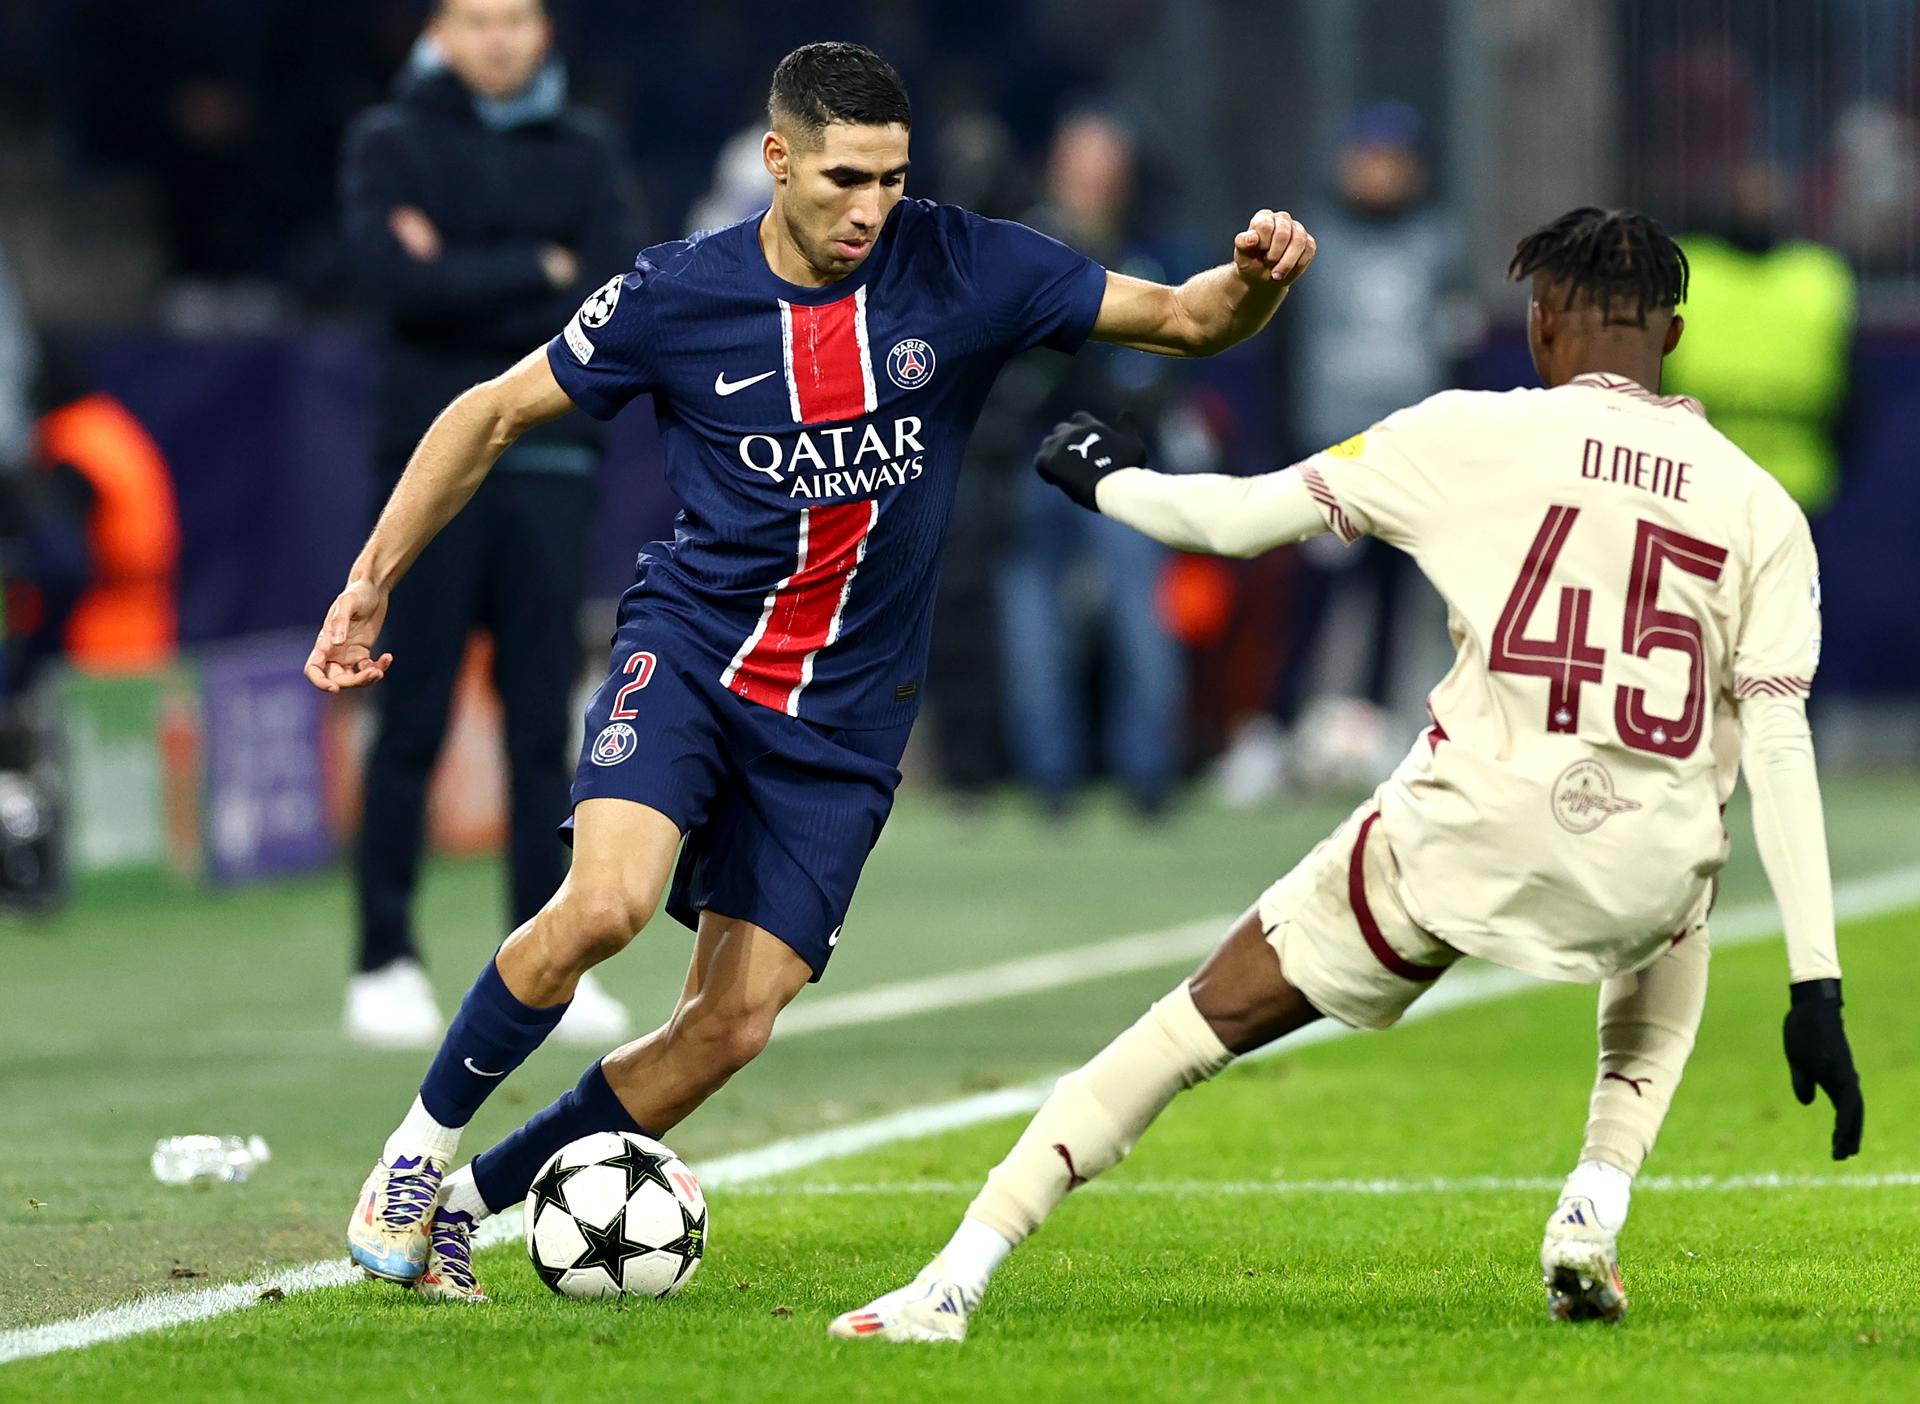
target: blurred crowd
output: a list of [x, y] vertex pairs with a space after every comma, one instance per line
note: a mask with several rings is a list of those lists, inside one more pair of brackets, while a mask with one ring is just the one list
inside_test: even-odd
[[[975, 792], [1017, 775], [1051, 812], [1067, 812], [1088, 778], [1110, 776], [1144, 816], [1160, 813], [1182, 778], [1203, 771], [1230, 802], [1252, 803], [1287, 786], [1365, 781], [1388, 765], [1431, 668], [1410, 637], [1435, 635], [1436, 603], [1393, 551], [1316, 544], [1241, 568], [1180, 558], [1044, 490], [1027, 468], [1037, 435], [1072, 408], [1134, 415], [1165, 470], [1259, 472], [1355, 433], [1394, 408], [1471, 379], [1488, 331], [1480, 299], [1500, 243], [1472, 244], [1445, 112], [1377, 88], [1356, 58], [1351, 99], [1298, 161], [1290, 199], [1319, 237], [1321, 257], [1271, 334], [1220, 366], [1192, 369], [1103, 347], [1070, 360], [1036, 353], [1007, 374], [979, 430], [945, 572], [927, 734], [948, 783]], [[144, 667], [176, 646], [172, 595], [183, 567], [172, 483], [196, 464], [168, 462], [128, 409], [90, 384], [73, 335], [138, 325], [187, 334], [287, 333], [369, 312], [368, 270], [388, 258], [396, 278], [437, 260], [443, 232], [376, 195], [358, 214], [342, 137], [358, 115], [421, 74], [422, 0], [177, 0], [164, 6], [121, 0], [0, 0], [0, 542], [9, 583], [5, 687], [15, 691], [62, 650], [91, 668]], [[1919, 282], [1916, 21], [1906, 0], [1680, 5], [1620, 0], [1604, 28], [1619, 121], [1618, 189], [1593, 196], [1634, 201], [1688, 231], [1699, 317], [1673, 372], [1816, 513], [1836, 492], [1855, 406], [1851, 359], [1859, 274]], [[1218, 256], [1225, 237], [1194, 213], [1191, 109], [1133, 80], [1173, 12], [1151, 0], [1126, 0], [1094, 34], [1075, 3], [978, 0], [966, 6], [857, 4], [835, 26], [882, 49], [902, 71], [918, 104], [913, 190], [1034, 224], [1118, 269], [1171, 280]], [[524, 88], [496, 98], [504, 123], [544, 101], [599, 115], [619, 228], [543, 247], [527, 305], [543, 327], [621, 251], [755, 212], [765, 199], [757, 114], [772, 58], [819, 33], [818, 17], [788, 5], [726, 0], [665, 12], [611, 0], [556, 0], [557, 53]], [[485, 354], [427, 372], [388, 360], [373, 393], [390, 398], [406, 375], [437, 381], [407, 415], [382, 412], [373, 478], [389, 484], [428, 404], [510, 355], [488, 340]], [[1520, 33], [1562, 0], [1500, 0], [1483, 8]], [[1332, 15], [1315, 0], [1275, 0], [1301, 26]], [[1385, 21], [1417, 0], [1367, 0], [1367, 17]]]

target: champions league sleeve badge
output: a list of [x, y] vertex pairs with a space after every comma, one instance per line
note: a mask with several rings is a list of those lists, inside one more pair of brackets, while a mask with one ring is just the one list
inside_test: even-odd
[[619, 301], [624, 281], [624, 275], [616, 275], [586, 298], [578, 312], [582, 324], [589, 329], [597, 329], [604, 326], [611, 318]]

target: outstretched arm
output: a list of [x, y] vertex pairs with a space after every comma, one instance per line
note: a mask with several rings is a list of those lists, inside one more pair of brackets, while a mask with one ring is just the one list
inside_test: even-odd
[[1215, 355], [1261, 330], [1314, 256], [1316, 242], [1288, 213], [1260, 210], [1233, 242], [1233, 261], [1195, 275], [1174, 288], [1110, 271], [1092, 338], [1168, 356], [1194, 357]]
[[1130, 467], [1103, 479], [1096, 492], [1096, 506], [1100, 512], [1176, 549], [1245, 558], [1322, 533], [1328, 529], [1298, 469], [1292, 468], [1250, 478], [1215, 474], [1171, 475]]
[[1328, 530], [1302, 473], [1296, 467], [1250, 478], [1213, 474], [1165, 475], [1139, 466], [1145, 460], [1144, 443], [1129, 430], [1108, 425], [1083, 412], [1055, 427], [1036, 457], [1037, 471], [1079, 502], [1176, 549], [1247, 558]]
[[1793, 982], [1840, 979], [1828, 853], [1822, 804], [1805, 701], [1801, 697], [1758, 696], [1739, 702], [1743, 772], [1751, 796], [1756, 844], [1782, 916]]
[[379, 681], [392, 661], [391, 654], [371, 655], [393, 588], [436, 533], [466, 504], [498, 458], [521, 434], [566, 412], [573, 404], [554, 378], [545, 349], [540, 347], [501, 376], [465, 391], [440, 414], [422, 439], [350, 571], [348, 582], [329, 610], [304, 670], [313, 685], [330, 693]]
[[1804, 1106], [1812, 1104], [1817, 1090], [1826, 1091], [1836, 1111], [1831, 1148], [1834, 1160], [1846, 1159], [1859, 1149], [1863, 1118], [1862, 1098], [1841, 1014], [1842, 1003], [1829, 864], [1821, 800], [1804, 700], [1800, 697], [1760, 695], [1738, 704], [1743, 740], [1742, 767], [1751, 797], [1756, 844], [1782, 916], [1792, 984], [1783, 1034], [1795, 1095]]

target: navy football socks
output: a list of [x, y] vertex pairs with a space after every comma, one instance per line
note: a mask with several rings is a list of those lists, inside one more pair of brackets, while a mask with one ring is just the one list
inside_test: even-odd
[[494, 1089], [536, 1049], [559, 1022], [568, 1005], [536, 1008], [523, 1004], [508, 989], [491, 958], [455, 1016], [421, 1086], [419, 1097], [428, 1114], [445, 1127], [463, 1128]]
[[600, 1131], [622, 1131], [646, 1134], [632, 1118], [611, 1087], [598, 1060], [585, 1071], [575, 1088], [532, 1117], [519, 1129], [471, 1162], [474, 1183], [490, 1212], [497, 1212], [524, 1199], [545, 1161], [574, 1140]]

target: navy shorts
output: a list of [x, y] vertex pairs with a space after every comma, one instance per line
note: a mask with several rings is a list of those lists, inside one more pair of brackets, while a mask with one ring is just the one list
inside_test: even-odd
[[[595, 693], [586, 712], [585, 738], [572, 789], [572, 802], [613, 797], [646, 805], [668, 816], [686, 835], [666, 904], [669, 915], [694, 930], [702, 911], [753, 923], [795, 949], [819, 980], [834, 949], [862, 868], [889, 815], [911, 723], [879, 729], [835, 730], [747, 701], [721, 686], [711, 647], [694, 642], [684, 622], [655, 614], [626, 618], [616, 634], [609, 677]], [[573, 820], [569, 815], [560, 833], [571, 844]]]

